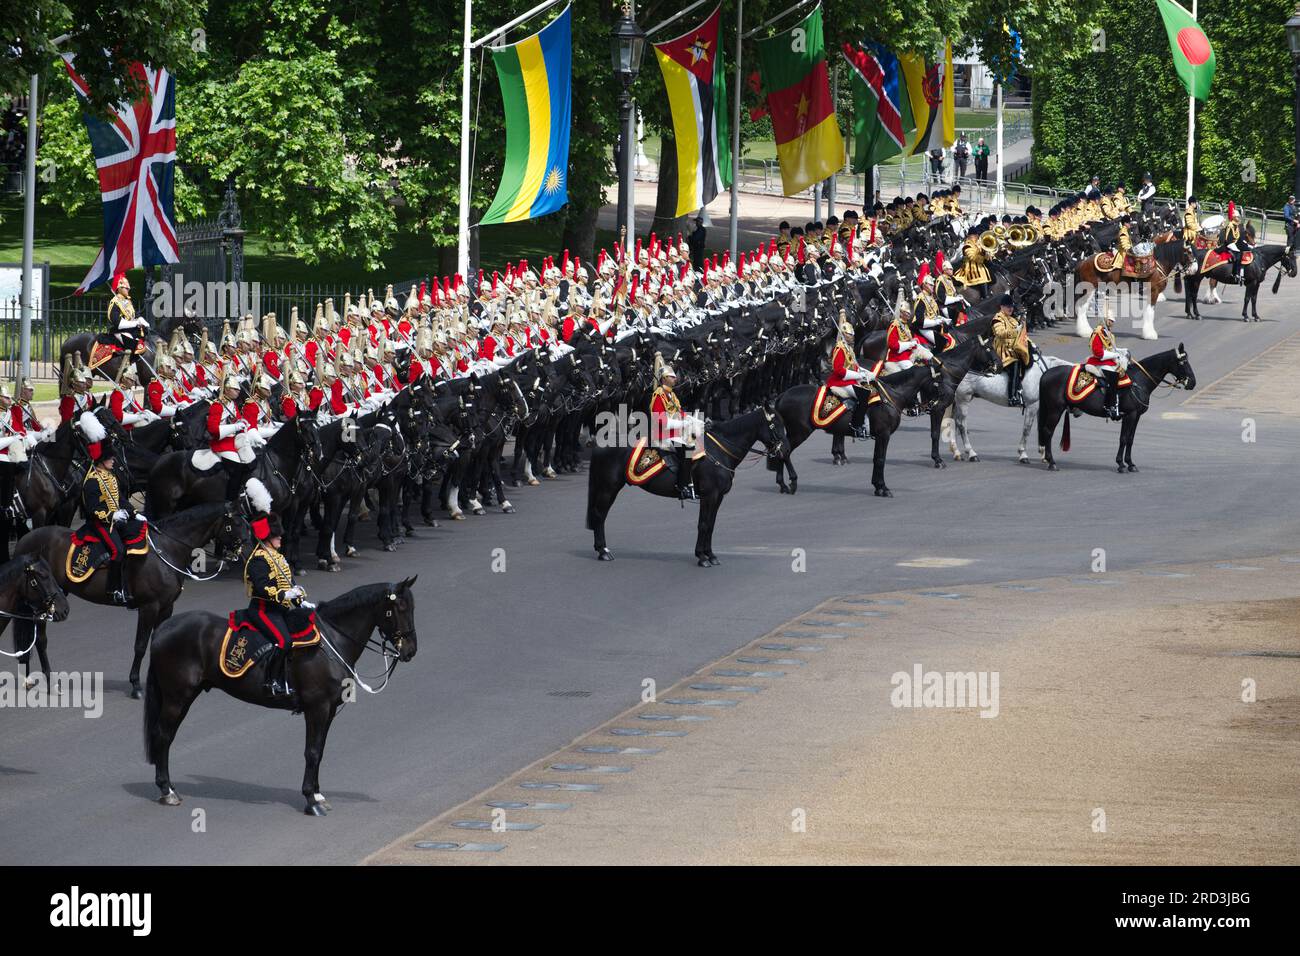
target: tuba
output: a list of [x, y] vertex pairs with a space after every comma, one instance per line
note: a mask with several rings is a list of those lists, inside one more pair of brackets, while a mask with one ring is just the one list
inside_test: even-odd
[[999, 245], [999, 239], [992, 229], [981, 234], [978, 240], [979, 247], [988, 255], [992, 256], [998, 251]]

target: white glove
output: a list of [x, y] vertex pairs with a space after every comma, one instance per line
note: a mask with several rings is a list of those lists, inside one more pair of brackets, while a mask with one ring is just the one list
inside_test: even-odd
[[26, 448], [30, 449], [41, 440], [41, 433], [28, 434], [21, 437]]
[[917, 360], [925, 359], [929, 359], [933, 357], [933, 353], [929, 349], [922, 345], [917, 345], [913, 351], [913, 358]]
[[137, 413], [124, 413], [121, 422], [123, 426], [131, 426], [145, 420], [145, 416]]
[[161, 407], [161, 418], [172, 418], [176, 413], [179, 406], [166, 404]]
[[240, 426], [246, 426], [246, 422], [241, 420], [236, 423], [221, 424], [218, 429], [219, 437], [223, 439], [230, 437], [239, 433], [244, 430]]
[[112, 514], [112, 521], [115, 522], [124, 521], [129, 517], [129, 513], [123, 509], [119, 509]]
[[297, 600], [304, 597], [305, 593], [301, 587], [295, 585], [285, 591], [285, 597], [290, 600]]

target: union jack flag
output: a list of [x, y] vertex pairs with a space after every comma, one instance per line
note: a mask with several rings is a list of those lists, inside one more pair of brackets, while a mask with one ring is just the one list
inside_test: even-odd
[[[99, 255], [77, 291], [77, 295], [130, 269], [180, 261], [174, 210], [174, 174], [176, 154], [175, 115], [175, 79], [166, 71], [136, 63], [129, 69], [144, 84], [146, 92], [137, 102], [120, 104], [107, 120], [83, 113], [99, 177], [104, 219], [104, 240]], [[64, 55], [65, 65], [79, 98], [85, 99], [89, 89], [68, 55]]]

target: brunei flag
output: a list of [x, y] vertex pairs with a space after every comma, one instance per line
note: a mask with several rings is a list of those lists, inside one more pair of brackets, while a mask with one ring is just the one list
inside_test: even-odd
[[664, 78], [673, 124], [677, 163], [677, 196], [674, 216], [680, 217], [709, 204], [721, 190], [730, 186], [731, 160], [726, 105], [726, 89], [720, 42], [720, 5], [701, 25], [672, 40], [653, 45]]
[[491, 51], [501, 85], [506, 127], [506, 150], [501, 182], [492, 204], [480, 220], [480, 224], [512, 222], [539, 217], [556, 211], [567, 203], [567, 177], [571, 115], [571, 42], [570, 7], [539, 32], [514, 44]]
[[792, 29], [758, 42], [760, 72], [773, 127], [785, 196], [793, 195], [824, 180], [841, 169], [844, 162], [844, 146], [830, 92], [828, 70], [825, 56], [821, 10], [820, 5]]

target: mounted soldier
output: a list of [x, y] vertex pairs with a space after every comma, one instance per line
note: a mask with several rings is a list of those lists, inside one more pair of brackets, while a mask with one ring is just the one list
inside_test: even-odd
[[110, 443], [103, 441], [89, 443], [88, 450], [93, 463], [82, 484], [81, 505], [87, 521], [76, 534], [81, 539], [92, 537], [104, 545], [105, 553], [98, 566], [108, 565], [108, 579], [106, 592], [114, 604], [125, 607], [132, 606], [124, 566], [127, 553], [124, 538], [136, 539], [144, 531], [144, 521], [135, 515], [128, 501], [121, 495], [117, 478], [114, 472], [114, 454]]
[[1220, 230], [1216, 252], [1225, 255], [1232, 255], [1232, 281], [1237, 282], [1240, 277], [1244, 252], [1250, 248], [1251, 244], [1247, 231], [1243, 230], [1239, 211], [1231, 199], [1228, 205], [1227, 216]]
[[227, 475], [226, 500], [235, 501], [241, 493], [241, 487], [255, 457], [251, 444], [243, 433], [249, 430], [249, 422], [240, 415], [241, 410], [237, 404], [242, 382], [237, 374], [232, 371], [225, 373], [219, 388], [219, 395], [209, 404], [207, 425], [209, 450], [219, 458]]
[[306, 602], [304, 589], [294, 583], [290, 564], [280, 551], [284, 531], [280, 518], [272, 513], [252, 520], [251, 526], [257, 542], [244, 566], [244, 582], [249, 601], [249, 618], [263, 635], [274, 641], [277, 649], [274, 659], [267, 664], [265, 674], [266, 691], [273, 697], [291, 698], [295, 695], [289, 679], [289, 661], [292, 653], [293, 635], [309, 631], [313, 623], [310, 611], [313, 606]]
[[137, 315], [130, 295], [130, 283], [124, 273], [115, 277], [112, 286], [114, 293], [107, 310], [106, 332], [100, 336], [101, 343], [122, 348], [128, 356], [133, 356], [150, 324], [142, 316]]
[[1026, 326], [1014, 313], [1013, 299], [1010, 293], [1003, 293], [999, 303], [999, 309], [992, 324], [993, 346], [1008, 376], [1007, 403], [1014, 407], [1023, 407], [1024, 401], [1021, 385], [1024, 371], [1031, 361], [1030, 345]]
[[690, 427], [699, 421], [693, 416], [685, 415], [674, 389], [677, 381], [676, 372], [664, 362], [661, 354], [655, 353], [655, 378], [658, 386], [653, 394], [650, 406], [651, 424], [655, 447], [674, 455], [676, 466], [676, 486], [680, 500], [696, 500], [696, 495], [690, 479], [690, 464], [688, 451], [693, 442], [690, 433]]
[[1106, 315], [1094, 330], [1090, 339], [1090, 357], [1084, 362], [1084, 369], [1102, 380], [1105, 393], [1104, 401], [1108, 415], [1112, 421], [1121, 419], [1119, 411], [1118, 378], [1127, 366], [1128, 350], [1117, 347], [1113, 333], [1114, 315]]
[[854, 402], [851, 419], [854, 437], [865, 441], [869, 436], [865, 423], [867, 400], [865, 395], [859, 395], [856, 390], [870, 384], [876, 377], [870, 370], [859, 367], [854, 348], [854, 328], [841, 309], [836, 343], [831, 358], [831, 371], [826, 383], [831, 392], [840, 397]]
[[1188, 197], [1183, 217], [1183, 240], [1190, 245], [1194, 245], [1200, 230], [1198, 215], [1198, 204], [1196, 196], [1192, 195]]

